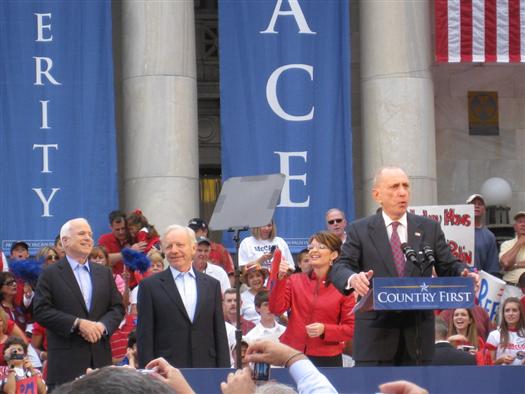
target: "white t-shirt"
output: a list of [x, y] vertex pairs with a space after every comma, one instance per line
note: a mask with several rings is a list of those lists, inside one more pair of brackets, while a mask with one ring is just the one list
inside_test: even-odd
[[135, 304], [137, 304], [138, 295], [138, 291], [139, 285], [135, 286], [130, 292], [129, 297], [129, 303], [130, 305]]
[[[251, 236], [244, 239], [241, 243], [239, 249], [239, 266], [244, 266], [250, 262], [252, 262], [264, 254], [269, 253], [271, 249], [275, 244], [282, 252], [282, 257], [289, 265], [292, 270], [295, 269], [295, 264], [287, 244], [282, 238], [276, 237], [272, 240], [257, 240], [255, 237]], [[271, 272], [271, 259], [270, 259], [262, 263], [263, 268], [267, 268]]]
[[260, 315], [256, 311], [254, 303], [255, 295], [248, 290], [241, 293], [242, 306], [241, 304], [241, 315], [247, 320], [251, 321], [255, 324], [259, 323], [260, 319]]
[[254, 342], [262, 340], [267, 340], [275, 342], [279, 342], [279, 337], [283, 334], [286, 329], [287, 328], [277, 323], [271, 328], [267, 328], [263, 327], [261, 323], [259, 323], [246, 334], [245, 339], [248, 344], [252, 344]]
[[224, 291], [232, 287], [229, 280], [228, 276], [225, 270], [221, 267], [217, 265], [211, 263], [207, 263], [207, 265], [203, 273], [204, 273], [216, 279], [220, 282], [221, 291], [224, 295]]
[[234, 363], [235, 365], [233, 354], [235, 348], [236, 342], [236, 327], [231, 324], [227, 322], [225, 322], [226, 331], [229, 350], [231, 367], [235, 367]]
[[507, 348], [503, 349], [500, 345], [500, 330], [493, 330], [489, 335], [486, 342], [489, 346], [489, 348], [497, 348], [496, 353], [496, 359], [497, 359], [505, 355], [510, 355], [515, 357], [514, 361], [509, 365], [522, 365], [525, 361], [525, 337], [520, 337], [517, 332], [513, 331], [509, 331], [509, 342]]

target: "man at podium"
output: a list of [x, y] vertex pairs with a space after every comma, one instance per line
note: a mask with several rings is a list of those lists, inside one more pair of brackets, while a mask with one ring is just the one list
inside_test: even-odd
[[[345, 295], [354, 291], [361, 297], [368, 293], [372, 277], [412, 277], [421, 276], [430, 277], [432, 273], [432, 264], [426, 263], [421, 267], [406, 259], [400, 245], [406, 243], [417, 253], [425, 248], [435, 259], [434, 268], [439, 276], [472, 276], [477, 282], [478, 274], [470, 273], [465, 265], [452, 255], [439, 223], [427, 218], [407, 213], [410, 199], [410, 185], [408, 177], [402, 169], [397, 167], [383, 167], [376, 173], [372, 190], [372, 197], [382, 207], [376, 214], [353, 222], [348, 226], [346, 243], [343, 244], [341, 257], [334, 263], [331, 276], [334, 286]], [[357, 311], [355, 318], [355, 334], [353, 344], [353, 357], [357, 366], [415, 365], [417, 360], [422, 364], [427, 364], [432, 360], [434, 348], [434, 317], [432, 311]]]

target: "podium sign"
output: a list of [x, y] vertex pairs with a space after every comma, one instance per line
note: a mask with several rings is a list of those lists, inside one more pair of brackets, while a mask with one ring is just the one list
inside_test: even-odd
[[456, 277], [441, 277], [437, 278], [423, 277], [405, 277], [401, 278], [373, 278], [373, 310], [425, 310], [444, 309], [469, 308], [474, 305], [474, 284], [472, 278]]

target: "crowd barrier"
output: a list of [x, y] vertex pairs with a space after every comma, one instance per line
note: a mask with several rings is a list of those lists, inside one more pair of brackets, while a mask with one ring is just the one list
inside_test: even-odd
[[[320, 370], [327, 376], [339, 393], [348, 393], [371, 394], [379, 392], [379, 384], [390, 381], [402, 379], [411, 381], [425, 388], [432, 394], [467, 394], [471, 393], [480, 394], [525, 394], [525, 368], [518, 366], [498, 366], [484, 367], [468, 366], [460, 367], [444, 366], [442, 367], [379, 367], [357, 368], [321, 368]], [[230, 369], [182, 369], [182, 372], [197, 394], [205, 394], [220, 393], [220, 382], [225, 381]], [[271, 379], [282, 383], [295, 385], [286, 368], [271, 368]]]

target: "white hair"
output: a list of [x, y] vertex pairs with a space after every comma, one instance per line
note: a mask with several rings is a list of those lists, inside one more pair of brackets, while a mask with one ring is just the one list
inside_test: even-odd
[[161, 243], [165, 243], [166, 238], [168, 234], [174, 231], [180, 230], [185, 231], [187, 235], [191, 245], [195, 245], [196, 243], [196, 236], [194, 230], [186, 226], [184, 226], [175, 224], [167, 227], [162, 235], [161, 239]]
[[87, 219], [79, 217], [80, 218], [69, 219], [66, 223], [65, 222], [61, 228], [60, 233], [60, 238], [62, 242], [63, 238], [71, 235], [71, 229], [73, 222], [81, 221], [84, 222], [89, 225]]

